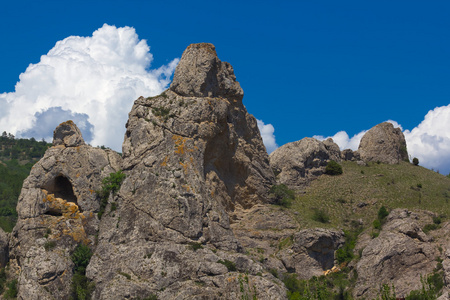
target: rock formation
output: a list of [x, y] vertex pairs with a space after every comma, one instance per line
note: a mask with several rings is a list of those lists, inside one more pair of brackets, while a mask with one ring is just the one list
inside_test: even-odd
[[377, 125], [364, 134], [360, 142], [358, 151], [362, 160], [367, 162], [370, 161], [380, 162], [390, 164], [396, 164], [402, 161], [408, 161], [408, 156], [405, 138], [400, 128], [396, 128], [390, 123], [384, 122]]
[[99, 223], [95, 213], [99, 207], [99, 203], [94, 192], [100, 188], [102, 178], [120, 169], [120, 156], [113, 151], [94, 148], [85, 144], [79, 130], [71, 120], [59, 125], [54, 132], [54, 145], [46, 152], [44, 157], [34, 165], [29, 176], [24, 182], [17, 206], [18, 220], [10, 239], [10, 266], [20, 271], [19, 278], [20, 287], [19, 299], [49, 299], [51, 294], [54, 298], [62, 299], [67, 297], [70, 290], [73, 263], [70, 259], [70, 255], [78, 243], [93, 244]]
[[[273, 183], [273, 175], [254, 117], [248, 114], [242, 103], [243, 92], [234, 75], [232, 67], [218, 59], [213, 44], [195, 44], [186, 49], [178, 65], [170, 89], [156, 97], [136, 99], [130, 114], [123, 149], [123, 167], [126, 178], [116, 198], [117, 210], [106, 214], [102, 219], [96, 253], [87, 270], [87, 276], [95, 280], [97, 289], [94, 296], [100, 299], [123, 298], [160, 292], [159, 297], [163, 299], [181, 295], [185, 297], [235, 298], [239, 292], [238, 285], [233, 285], [238, 277], [237, 273], [229, 275], [227, 268], [218, 262], [226, 260], [234, 262], [239, 270], [248, 272], [248, 282], [257, 287], [257, 297], [263, 299], [283, 294], [283, 289], [264, 277], [255, 276], [263, 268], [240, 253], [243, 249], [230, 228], [228, 213], [238, 208], [248, 208], [258, 203], [267, 202], [268, 189]], [[193, 251], [192, 244], [203, 245], [204, 249]], [[123, 273], [130, 274], [131, 280], [124, 277]]]
[[270, 164], [277, 176], [277, 182], [288, 186], [292, 188], [298, 188], [303, 186], [312, 180], [324, 173], [327, 163], [331, 160], [339, 162], [341, 154], [338, 145], [330, 138], [322, 142], [312, 138], [304, 138], [302, 140], [286, 144], [280, 147], [270, 154]]
[[358, 275], [358, 279], [354, 293], [355, 298], [362, 298], [371, 299], [375, 298], [382, 284], [394, 285], [397, 297], [403, 297], [412, 290], [420, 290], [422, 286], [420, 280], [421, 275], [425, 277], [433, 271], [437, 264], [436, 259], [439, 254], [437, 245], [431, 244], [432, 238], [427, 236], [420, 228], [425, 224], [423, 220], [431, 221], [431, 217], [424, 214], [418, 214], [402, 209], [396, 209], [391, 212], [388, 217], [379, 236], [374, 239], [369, 241], [362, 252], [362, 256], [356, 267]]

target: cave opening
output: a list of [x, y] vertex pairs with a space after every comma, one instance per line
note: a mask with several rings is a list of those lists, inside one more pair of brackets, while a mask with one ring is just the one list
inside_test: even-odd
[[54, 194], [56, 198], [61, 198], [69, 202], [73, 202], [73, 203], [77, 204], [77, 198], [75, 194], [74, 195], [73, 187], [71, 183], [68, 178], [62, 175], [58, 175], [58, 176], [48, 182], [44, 187], [44, 189], [46, 189], [49, 194]]

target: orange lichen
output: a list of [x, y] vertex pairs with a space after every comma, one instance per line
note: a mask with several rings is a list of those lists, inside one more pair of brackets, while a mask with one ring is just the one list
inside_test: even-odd
[[167, 164], [168, 156], [166, 156], [163, 161], [160, 165], [163, 166], [167, 166]]

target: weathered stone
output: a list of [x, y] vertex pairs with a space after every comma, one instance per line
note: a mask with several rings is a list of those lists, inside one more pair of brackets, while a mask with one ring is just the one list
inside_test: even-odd
[[390, 164], [396, 164], [402, 161], [408, 160], [408, 156], [405, 138], [400, 128], [396, 128], [390, 123], [384, 122], [377, 125], [364, 134], [362, 138], [358, 149], [361, 159], [367, 162], [370, 161], [380, 162]]
[[335, 252], [344, 242], [344, 233], [341, 231], [319, 228], [302, 230], [294, 235], [292, 246], [281, 251], [280, 256], [281, 259], [288, 272], [296, 272], [301, 279], [308, 279], [314, 276], [318, 276], [323, 275], [324, 271], [332, 269], [335, 265]]
[[243, 96], [243, 92], [239, 84], [236, 80], [232, 66], [226, 62], [221, 62], [217, 56], [214, 45], [207, 43], [201, 43], [197, 44], [192, 44], [186, 48], [176, 69], [170, 89], [181, 96], [190, 97], [218, 97], [231, 98], [241, 100]]
[[53, 144], [54, 146], [63, 145], [67, 147], [73, 147], [80, 146], [85, 144], [84, 140], [80, 131], [73, 121], [69, 120], [60, 124], [54, 131]]
[[112, 172], [118, 171], [120, 167], [120, 157], [116, 152], [90, 147], [81, 142], [82, 138], [74, 122], [68, 121], [60, 125], [55, 131], [54, 146], [47, 150], [43, 158], [35, 164], [28, 177], [24, 182], [17, 206], [18, 220], [11, 235], [10, 243], [10, 256], [13, 266], [20, 266], [19, 283], [19, 299], [49, 299], [53, 297], [61, 299], [69, 297], [73, 263], [70, 258], [70, 254], [79, 243], [92, 244], [98, 229], [98, 220], [96, 214], [99, 208], [99, 203], [95, 191], [101, 189], [101, 180]]
[[341, 161], [339, 147], [335, 144], [331, 138], [323, 142], [317, 140], [313, 138], [304, 138], [302, 140], [286, 144], [280, 147], [270, 154], [270, 164], [277, 176], [277, 183], [285, 184], [292, 188], [298, 188], [303, 186], [324, 173], [326, 165], [330, 160]]
[[364, 298], [371, 299], [375, 297], [379, 291], [379, 287], [383, 284], [394, 285], [397, 297], [403, 297], [413, 290], [419, 290], [421, 287], [420, 276], [426, 276], [431, 273], [436, 265], [435, 259], [438, 254], [437, 247], [431, 243], [431, 238], [427, 237], [420, 228], [419, 224], [420, 220], [419, 215], [402, 209], [395, 209], [389, 215], [378, 237], [369, 241], [367, 245], [362, 252], [362, 256], [356, 267], [358, 278], [354, 292], [356, 298]]
[[[268, 191], [274, 182], [273, 173], [254, 117], [248, 114], [242, 103], [242, 91], [234, 76], [231, 65], [219, 61], [211, 44], [190, 45], [184, 53], [176, 70], [173, 82], [169, 90], [156, 97], [137, 99], [130, 113], [123, 148], [123, 167], [126, 177], [117, 196], [109, 200], [117, 205], [114, 212], [108, 205], [100, 225], [96, 252], [87, 269], [87, 276], [96, 282], [95, 299], [120, 299], [155, 294], [162, 298], [171, 298], [174, 294], [187, 298], [203, 297], [208, 290], [213, 295], [227, 295], [242, 296], [238, 283], [232, 287], [227, 279], [239, 276], [223, 267], [218, 261], [233, 261], [238, 271], [248, 272], [249, 280], [265, 289], [258, 291], [258, 299], [285, 298], [285, 290], [272, 281], [273, 277], [267, 273], [267, 278], [254, 275], [265, 272], [261, 265], [250, 260], [241, 253], [243, 249], [230, 227], [229, 215], [236, 210], [249, 208], [268, 201]], [[192, 250], [193, 244], [201, 245], [202, 249]], [[120, 274], [129, 274], [130, 280]], [[198, 282], [203, 284], [199, 289]]]

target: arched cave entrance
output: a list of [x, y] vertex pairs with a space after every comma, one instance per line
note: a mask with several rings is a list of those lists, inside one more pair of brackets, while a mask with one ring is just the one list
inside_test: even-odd
[[73, 203], [77, 204], [77, 198], [74, 193], [73, 191], [73, 187], [71, 183], [68, 178], [62, 175], [58, 175], [58, 176], [52, 179], [48, 182], [47, 182], [43, 188], [50, 194], [54, 194], [56, 198], [61, 198], [69, 202], [73, 202]]

